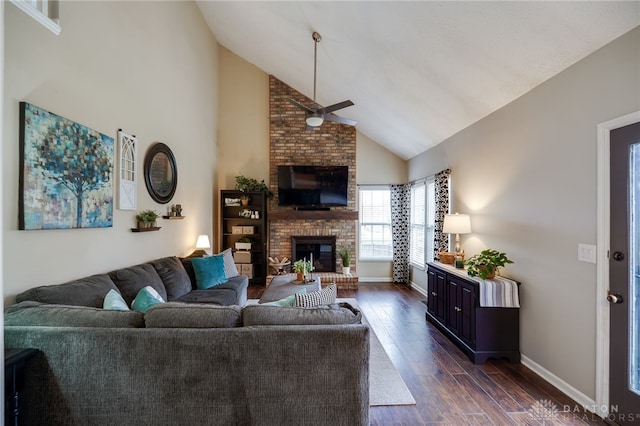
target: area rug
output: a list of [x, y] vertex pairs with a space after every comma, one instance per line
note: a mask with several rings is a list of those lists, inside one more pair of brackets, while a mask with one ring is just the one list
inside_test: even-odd
[[[369, 381], [370, 393], [369, 397], [371, 406], [411, 405], [415, 405], [416, 402], [404, 381], [394, 366], [376, 335], [370, 324], [370, 364]], [[359, 309], [360, 309], [355, 298], [339, 298], [336, 302], [346, 302]], [[246, 304], [253, 304], [257, 303], [257, 299], [250, 299]], [[368, 323], [363, 312], [363, 323]]]
[[[369, 381], [370, 391], [370, 406], [411, 405], [415, 405], [416, 402], [404, 381], [394, 366], [376, 335], [370, 324], [370, 342], [371, 346], [370, 355]], [[346, 302], [359, 309], [356, 299], [350, 298], [337, 299], [338, 302]], [[363, 312], [363, 323], [368, 323]]]

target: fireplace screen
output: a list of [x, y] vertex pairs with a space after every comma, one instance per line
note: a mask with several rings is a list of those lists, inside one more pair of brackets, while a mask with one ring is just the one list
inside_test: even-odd
[[291, 237], [292, 257], [294, 261], [306, 258], [308, 261], [313, 257], [314, 268], [315, 272], [336, 272], [336, 236], [295, 236]]

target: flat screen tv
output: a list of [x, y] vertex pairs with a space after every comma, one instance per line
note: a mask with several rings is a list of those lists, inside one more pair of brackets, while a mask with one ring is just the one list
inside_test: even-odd
[[348, 166], [305, 166], [290, 165], [286, 166], [278, 166], [278, 190], [279, 206], [294, 206], [306, 208], [316, 208], [340, 206], [347, 206], [348, 196], [347, 190], [348, 186]]

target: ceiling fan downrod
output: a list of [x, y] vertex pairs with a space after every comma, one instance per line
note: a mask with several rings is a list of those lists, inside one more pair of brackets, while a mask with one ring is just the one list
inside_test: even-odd
[[321, 40], [322, 39], [320, 34], [319, 33], [314, 31], [312, 34], [312, 37], [314, 41], [314, 70], [313, 93], [313, 102], [316, 103], [316, 91], [317, 71], [317, 48], [318, 44]]

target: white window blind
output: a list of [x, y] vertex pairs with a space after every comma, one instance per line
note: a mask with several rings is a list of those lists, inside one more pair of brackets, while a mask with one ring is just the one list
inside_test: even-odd
[[359, 248], [358, 252], [360, 260], [391, 260], [393, 255], [393, 251], [391, 225], [391, 196], [390, 189], [383, 187], [363, 187], [359, 189], [359, 215], [360, 213]]
[[410, 262], [421, 267], [425, 266], [425, 251], [426, 247], [425, 243], [426, 213], [426, 183], [424, 181], [412, 184], [410, 193], [411, 197], [410, 232]]

